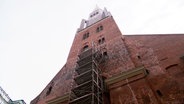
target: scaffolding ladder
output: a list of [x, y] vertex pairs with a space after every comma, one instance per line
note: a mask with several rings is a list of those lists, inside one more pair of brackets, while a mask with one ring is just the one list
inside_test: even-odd
[[77, 66], [76, 66], [75, 70], [76, 76], [75, 74], [74, 80], [75, 84], [71, 91], [70, 96], [69, 104], [103, 104], [103, 81], [101, 75], [101, 71], [99, 67], [98, 68], [99, 62], [99, 61], [102, 57], [101, 52], [91, 48], [83, 52], [79, 55], [78, 56]]

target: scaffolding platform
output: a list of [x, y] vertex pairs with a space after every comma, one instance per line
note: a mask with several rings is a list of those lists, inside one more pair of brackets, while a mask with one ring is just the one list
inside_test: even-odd
[[75, 77], [74, 78], [75, 85], [72, 89], [70, 95], [70, 97], [69, 104], [103, 104], [103, 81], [101, 75], [100, 77], [101, 71], [98, 67], [98, 60], [101, 58], [99, 54], [100, 52], [93, 50], [95, 49], [91, 49], [93, 48], [89, 49], [84, 52], [82, 52], [79, 56], [78, 54], [78, 59], [77, 64], [75, 69], [76, 73]]

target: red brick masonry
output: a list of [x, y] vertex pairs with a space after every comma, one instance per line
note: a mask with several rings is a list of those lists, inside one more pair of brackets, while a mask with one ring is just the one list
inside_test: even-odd
[[[184, 39], [184, 34], [153, 34], [131, 35], [122, 35], [112, 16], [110, 16], [76, 33], [66, 64], [63, 67], [58, 73], [44, 89], [30, 104], [45, 104], [50, 101], [54, 99], [58, 99], [67, 94], [71, 90], [73, 82], [74, 70], [76, 63], [78, 55], [81, 51], [84, 46], [87, 45], [91, 48], [94, 47], [100, 48], [102, 52], [106, 52], [107, 56], [106, 61], [102, 64], [100, 66], [102, 70], [102, 74], [106, 80], [115, 78], [115, 75], [117, 78], [126, 78], [121, 80], [115, 80], [112, 84], [107, 86], [110, 98], [103, 97], [106, 99], [110, 99], [105, 101], [106, 103], [115, 104], [180, 104], [184, 104]], [[136, 74], [131, 70], [135, 70], [140, 67], [144, 67], [146, 74]], [[103, 25], [103, 30], [99, 32], [96, 32], [96, 28]], [[87, 32], [89, 32], [89, 37], [83, 40], [83, 35]], [[132, 71], [133, 75], [132, 73], [127, 79], [124, 73], [128, 73]], [[98, 40], [104, 38], [105, 42], [101, 44]], [[66, 104], [66, 102], [61, 104]]]

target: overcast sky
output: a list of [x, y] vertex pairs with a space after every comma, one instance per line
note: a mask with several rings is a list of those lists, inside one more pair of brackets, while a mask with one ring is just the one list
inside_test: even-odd
[[110, 11], [123, 34], [138, 34], [169, 33], [184, 33], [184, 0], [0, 0], [0, 85], [8, 94], [12, 100], [24, 99], [28, 103], [39, 94], [56, 74], [62, 67], [65, 63], [77, 29], [79, 26], [82, 18], [87, 19], [90, 12], [92, 12], [97, 4], [102, 10], [105, 6], [109, 12]]

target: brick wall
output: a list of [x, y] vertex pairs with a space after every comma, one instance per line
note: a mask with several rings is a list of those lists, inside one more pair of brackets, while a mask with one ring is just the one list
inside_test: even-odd
[[[107, 54], [106, 60], [99, 66], [102, 70], [102, 75], [106, 78], [110, 78], [119, 73], [127, 72], [132, 69], [140, 66], [144, 66], [148, 71], [149, 75], [145, 78], [114, 89], [110, 90], [110, 99], [112, 104], [117, 104], [125, 102], [130, 103], [138, 103], [142, 104], [153, 103], [159, 103], [174, 102], [179, 101], [184, 98], [184, 85], [183, 83], [184, 79], [183, 66], [183, 62], [180, 57], [184, 54], [184, 35], [142, 35], [122, 36], [122, 35], [114, 20], [112, 16], [110, 16], [76, 33], [66, 64], [51, 81], [40, 94], [36, 99], [32, 101], [32, 104], [45, 104], [48, 100], [56, 98], [63, 95], [67, 93], [71, 90], [73, 82], [74, 70], [78, 56], [86, 44], [90, 48], [94, 47], [100, 49], [101, 53], [106, 52]], [[99, 32], [96, 32], [97, 27], [103, 26], [103, 30]], [[82, 38], [85, 33], [89, 33], [89, 37], [85, 39]], [[51, 86], [52, 88], [51, 92], [47, 95], [48, 90]], [[100, 44], [99, 40], [104, 38], [104, 42]]]
[[[136, 64], [142, 64], [148, 69], [150, 73], [148, 77], [145, 79], [147, 79], [150, 86], [160, 102], [165, 103], [183, 103], [184, 95], [184, 86], [183, 82], [184, 78], [184, 70], [183, 66], [184, 64], [180, 57], [184, 54], [184, 46], [183, 48], [184, 42], [184, 34], [178, 34], [162, 35], [157, 34], [153, 35], [130, 35], [125, 36], [125, 40], [126, 40], [129, 47], [129, 49], [132, 55], [131, 56], [133, 60]], [[136, 58], [136, 54], [140, 56], [140, 60]], [[139, 45], [134, 45], [137, 43]]]

